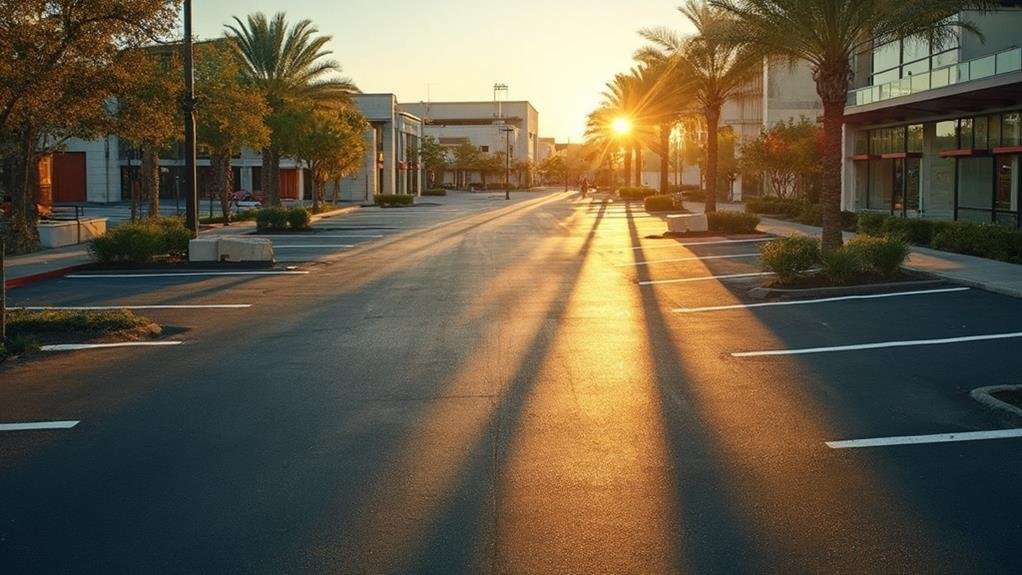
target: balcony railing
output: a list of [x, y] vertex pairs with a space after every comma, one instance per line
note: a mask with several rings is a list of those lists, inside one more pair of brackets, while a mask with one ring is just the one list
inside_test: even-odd
[[848, 106], [857, 106], [869, 104], [940, 88], [1008, 73], [1022, 71], [1022, 48], [1015, 47], [1004, 51], [971, 60], [934, 69], [928, 72], [914, 75], [883, 84], [866, 87], [850, 92], [848, 96]]

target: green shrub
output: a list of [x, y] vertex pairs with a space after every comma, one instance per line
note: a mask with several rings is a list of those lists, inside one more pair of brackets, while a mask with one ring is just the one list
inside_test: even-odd
[[304, 230], [309, 229], [311, 221], [311, 214], [303, 207], [298, 206], [288, 209], [286, 213], [287, 222], [291, 229], [296, 230]]
[[255, 215], [256, 224], [259, 231], [281, 231], [286, 229], [287, 223], [287, 210], [281, 207], [275, 206], [270, 206], [258, 210]]
[[853, 232], [857, 231], [858, 221], [858, 215], [856, 212], [848, 211], [841, 211], [842, 228], [844, 231]]
[[930, 220], [918, 219], [911, 219], [899, 217], [890, 217], [885, 220], [882, 227], [884, 234], [901, 239], [911, 244], [926, 246], [931, 243], [934, 230], [934, 222]]
[[908, 245], [901, 239], [892, 237], [859, 236], [849, 241], [844, 249], [857, 254], [865, 271], [870, 271], [885, 275], [892, 275], [898, 270], [908, 256], [910, 251]]
[[644, 199], [644, 209], [649, 212], [656, 211], [665, 211], [674, 210], [679, 207], [677, 204], [673, 195], [668, 194], [664, 195], [657, 195], [649, 196]]
[[[144, 264], [153, 262], [158, 256], [171, 254], [180, 255], [181, 240], [184, 235], [172, 228], [165, 229], [156, 223], [143, 222], [123, 224], [101, 236], [89, 241], [88, 249], [93, 258], [100, 263], [121, 263]], [[187, 236], [184, 240], [184, 253], [187, 254], [187, 243], [191, 236], [186, 229], [182, 228]]]
[[826, 251], [821, 253], [820, 262], [824, 273], [832, 282], [843, 285], [862, 273], [863, 267], [859, 252], [854, 249], [850, 249], [845, 247], [834, 250]]
[[705, 191], [697, 188], [693, 189], [684, 190], [682, 193], [684, 199], [689, 201], [700, 202], [704, 202], [706, 199], [706, 195]]
[[380, 207], [397, 206], [409, 206], [414, 204], [414, 196], [401, 194], [382, 194], [380, 195], [374, 195], [374, 203]]
[[447, 196], [447, 190], [440, 188], [436, 189], [428, 189], [423, 191], [422, 194], [424, 196]]
[[880, 236], [884, 234], [884, 225], [886, 221], [890, 216], [886, 214], [869, 212], [863, 212], [858, 215], [858, 233], [874, 236]]
[[96, 312], [73, 310], [18, 310], [10, 312], [9, 328], [12, 333], [21, 335], [33, 333], [54, 332], [82, 332], [98, 334], [105, 334], [147, 325], [152, 321], [139, 316], [128, 310], [115, 310]]
[[701, 186], [697, 184], [671, 184], [668, 189], [669, 189], [671, 193], [686, 192], [702, 192]]
[[806, 272], [819, 263], [820, 259], [820, 242], [814, 238], [802, 236], [793, 236], [776, 239], [762, 245], [760, 249], [764, 268], [776, 274], [782, 282], [790, 280]]
[[628, 201], [634, 200], [637, 201], [643, 201], [647, 197], [659, 194], [656, 190], [644, 187], [623, 187], [618, 190], [618, 196], [621, 200]]
[[40, 350], [41, 346], [39, 341], [33, 337], [20, 335], [15, 335], [8, 338], [5, 345], [0, 342], [0, 360], [6, 356], [18, 356], [27, 353], [35, 352]]
[[753, 197], [749, 198], [745, 201], [746, 211], [752, 213], [758, 214], [779, 215], [786, 217], [798, 217], [802, 212], [806, 203], [800, 200], [791, 198], [771, 197]]
[[1009, 228], [996, 224], [980, 224], [965, 222], [947, 222], [935, 229], [931, 244], [933, 248], [1013, 263], [1022, 264], [1022, 231]]
[[708, 223], [710, 231], [718, 232], [728, 234], [748, 234], [755, 233], [757, 227], [760, 222], [760, 218], [757, 215], [740, 212], [731, 212], [721, 211], [707, 213]]
[[822, 207], [818, 204], [804, 204], [796, 219], [800, 223], [815, 226], [822, 226]]

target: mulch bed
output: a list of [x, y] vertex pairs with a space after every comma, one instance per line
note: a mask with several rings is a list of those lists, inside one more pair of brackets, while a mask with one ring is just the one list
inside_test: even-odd
[[861, 286], [875, 284], [888, 284], [893, 283], [932, 280], [932, 276], [920, 273], [901, 270], [892, 275], [882, 275], [873, 273], [863, 274], [845, 283], [837, 284], [823, 274], [816, 274], [799, 277], [787, 282], [782, 282], [778, 279], [771, 280], [762, 287], [774, 289], [805, 289], [835, 287]]

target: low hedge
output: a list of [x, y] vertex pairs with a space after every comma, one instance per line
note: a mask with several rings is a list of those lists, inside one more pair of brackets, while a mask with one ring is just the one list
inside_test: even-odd
[[186, 258], [188, 253], [188, 244], [192, 237], [191, 231], [186, 228], [182, 219], [174, 217], [151, 218], [142, 222], [122, 224], [102, 236], [89, 240], [88, 251], [98, 263], [120, 263], [143, 264], [151, 263], [160, 257]]
[[151, 323], [149, 319], [139, 316], [128, 310], [90, 311], [68, 310], [16, 310], [9, 312], [8, 329], [13, 335], [26, 335], [51, 332], [70, 333], [106, 334], [145, 326]]
[[668, 194], [663, 195], [657, 195], [649, 196], [644, 199], [644, 209], [649, 212], [658, 211], [669, 211], [679, 209], [680, 207], [677, 202], [674, 195]]
[[310, 228], [311, 220], [311, 214], [303, 207], [294, 207], [287, 210], [286, 217], [288, 226], [294, 230], [306, 230]]
[[908, 246], [903, 240], [891, 236], [885, 237], [859, 236], [849, 241], [842, 249], [856, 255], [862, 266], [862, 271], [872, 272], [887, 276], [894, 274], [908, 257], [910, 250]]
[[696, 188], [683, 191], [682, 194], [684, 199], [689, 201], [700, 202], [704, 202], [706, 198], [706, 191]]
[[718, 232], [728, 234], [751, 234], [756, 232], [756, 229], [760, 222], [760, 218], [753, 214], [738, 212], [733, 212], [722, 211], [707, 213], [709, 231]]
[[382, 207], [399, 206], [409, 206], [414, 204], [414, 196], [401, 194], [382, 194], [378, 195], [374, 195], [374, 203], [378, 206]]
[[650, 188], [642, 187], [623, 187], [618, 190], [618, 197], [622, 200], [628, 201], [632, 200], [639, 201], [643, 201], [648, 197], [653, 196], [658, 194], [658, 192]]
[[287, 225], [287, 210], [281, 207], [275, 206], [263, 208], [258, 210], [255, 218], [258, 231], [281, 231], [286, 229]]
[[887, 214], [866, 212], [859, 214], [857, 231], [861, 234], [878, 237], [887, 236], [902, 240], [915, 245], [931, 247], [935, 249], [1012, 263], [1022, 264], [1022, 231], [997, 224], [954, 221], [940, 221], [900, 217]]
[[794, 218], [799, 216], [803, 211], [807, 203], [798, 199], [767, 196], [769, 197], [753, 197], [746, 199], [745, 204], [746, 211], [755, 214], [781, 215]]
[[764, 268], [776, 274], [782, 282], [786, 282], [806, 273], [820, 262], [820, 242], [814, 238], [803, 236], [792, 236], [775, 239], [762, 245], [760, 249]]
[[447, 196], [447, 190], [440, 188], [437, 189], [428, 189], [423, 191], [422, 194], [424, 196]]

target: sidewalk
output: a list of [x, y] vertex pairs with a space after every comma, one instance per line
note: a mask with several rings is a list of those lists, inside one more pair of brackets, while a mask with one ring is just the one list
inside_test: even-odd
[[[961, 284], [1012, 297], [1022, 298], [1022, 265], [1013, 264], [971, 256], [935, 250], [911, 245], [911, 253], [905, 266], [907, 269], [927, 273]], [[780, 236], [802, 235], [820, 237], [821, 228], [792, 222], [763, 218], [758, 229], [764, 232]], [[718, 204], [720, 210], [737, 211], [744, 210], [740, 204]], [[703, 211], [702, 203], [686, 202], [686, 207], [692, 211]], [[856, 233], [844, 232], [845, 241], [855, 237]]]
[[[47, 249], [19, 256], [7, 256], [5, 263], [5, 284], [8, 289], [60, 276], [93, 262], [85, 244], [80, 244], [61, 248]], [[232, 223], [230, 226], [207, 227], [199, 231], [201, 235], [236, 235], [252, 232], [256, 226], [254, 221]], [[338, 216], [359, 210], [361, 206], [350, 206], [311, 216], [313, 222], [328, 217]]]

